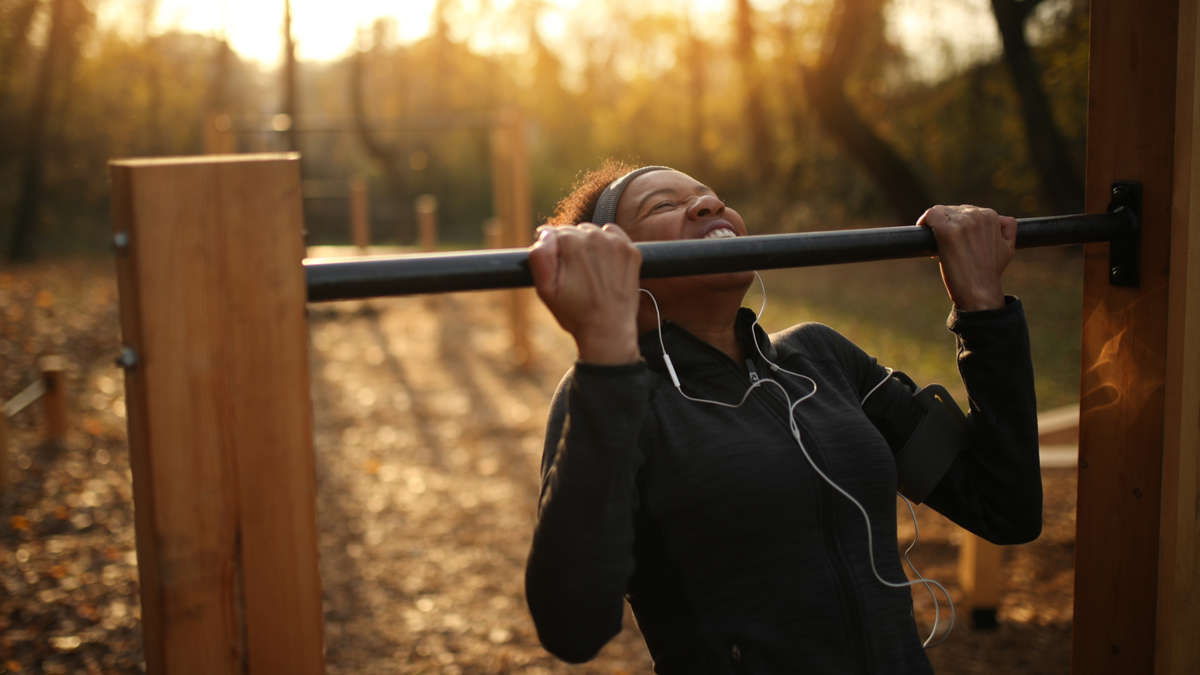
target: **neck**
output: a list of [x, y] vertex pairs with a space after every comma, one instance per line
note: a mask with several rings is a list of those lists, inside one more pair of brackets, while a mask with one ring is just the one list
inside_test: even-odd
[[[738, 292], [715, 294], [704, 294], [703, 302], [679, 302], [670, 296], [661, 297], [656, 293], [662, 320], [674, 322], [703, 341], [727, 354], [735, 363], [742, 364], [746, 353], [736, 335], [736, 321], [744, 293], [743, 289]], [[638, 317], [639, 333], [658, 328], [658, 320], [653, 303], [648, 296], [643, 295]]]

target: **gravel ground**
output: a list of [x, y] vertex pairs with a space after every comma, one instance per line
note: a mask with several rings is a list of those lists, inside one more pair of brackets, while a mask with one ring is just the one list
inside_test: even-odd
[[[550, 396], [574, 354], [570, 341], [536, 305], [531, 338], [539, 356], [529, 373], [520, 372], [508, 358], [504, 293], [463, 295], [313, 306], [311, 316], [321, 566], [325, 596], [328, 673], [649, 673], [649, 660], [633, 622], [591, 664], [564, 665], [540, 649], [523, 599], [523, 568], [535, 511], [542, 426]], [[120, 373], [111, 362], [119, 347], [111, 266], [104, 261], [33, 266], [0, 273], [0, 398], [6, 399], [36, 377], [36, 356], [51, 352], [68, 357], [71, 395], [71, 432], [61, 446], [40, 443], [41, 415], [35, 405], [11, 420], [9, 487], [0, 502], [0, 673], [133, 673], [142, 669], [131, 493]], [[1065, 673], [1069, 671], [1075, 487], [1074, 470], [1045, 470], [1046, 526], [1041, 540], [1007, 550], [999, 630], [975, 633], [962, 621], [944, 645], [930, 652], [938, 673]], [[943, 582], [958, 600], [956, 546], [961, 533], [939, 516], [920, 507], [921, 543], [911, 556], [922, 572]], [[923, 627], [932, 623], [932, 604], [922, 590], [914, 596]], [[906, 513], [899, 523], [902, 537], [913, 530]]]

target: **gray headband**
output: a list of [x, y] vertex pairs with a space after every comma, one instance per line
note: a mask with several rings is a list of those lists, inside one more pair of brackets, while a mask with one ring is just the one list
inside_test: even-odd
[[601, 226], [611, 223], [615, 223], [616, 212], [622, 193], [635, 178], [645, 173], [658, 170], [674, 170], [669, 167], [663, 166], [645, 166], [632, 171], [617, 179], [608, 185], [600, 195], [593, 213], [591, 222]]

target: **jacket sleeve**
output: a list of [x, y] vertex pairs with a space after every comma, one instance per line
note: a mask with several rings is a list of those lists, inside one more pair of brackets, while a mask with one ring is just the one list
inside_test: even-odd
[[579, 363], [567, 374], [555, 395], [547, 425], [538, 516], [526, 570], [526, 597], [543, 647], [571, 664], [589, 661], [621, 628], [628, 581], [633, 572], [634, 513], [638, 506], [636, 475], [641, 460], [636, 440], [648, 406], [648, 374], [644, 362], [619, 366], [597, 366]]
[[[959, 372], [968, 392], [968, 428], [959, 456], [924, 502], [966, 529], [996, 544], [1016, 544], [1031, 541], [1040, 535], [1042, 524], [1042, 489], [1037, 430], [1037, 409], [1028, 332], [1021, 302], [1010, 296], [1004, 308], [975, 312], [952, 311], [947, 326], [956, 335]], [[897, 378], [890, 378], [863, 408], [888, 439], [894, 453], [900, 449], [919, 423], [921, 410], [911, 402], [912, 389]]]

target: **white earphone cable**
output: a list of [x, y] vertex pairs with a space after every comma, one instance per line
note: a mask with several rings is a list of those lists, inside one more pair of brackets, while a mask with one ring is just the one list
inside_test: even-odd
[[[736, 404], [692, 397], [685, 393], [665, 347], [662, 330], [662, 320], [657, 302], [652, 293], [645, 289], [639, 289], [649, 296], [655, 309], [659, 340], [665, 364], [674, 386], [685, 399], [695, 402], [736, 409], [744, 405], [753, 391], [760, 386], [770, 383], [779, 389], [787, 402], [789, 427], [793, 437], [809, 465], [824, 481], [853, 504], [863, 516], [867, 531], [868, 556], [872, 573], [881, 584], [894, 588], [901, 588], [922, 585], [929, 591], [934, 600], [935, 612], [934, 624], [929, 637], [922, 643], [925, 648], [940, 645], [946, 638], [954, 626], [955, 614], [953, 602], [945, 588], [937, 581], [923, 577], [912, 564], [907, 554], [916, 545], [917, 537], [904, 553], [904, 558], [917, 577], [914, 581], [892, 582], [884, 579], [879, 573], [875, 565], [873, 539], [869, 515], [861, 503], [829, 477], [813, 460], [803, 442], [795, 415], [795, 409], [799, 404], [815, 395], [818, 386], [811, 377], [785, 369], [772, 362], [765, 356], [754, 332], [759, 319], [765, 310], [766, 300], [765, 285], [756, 271], [755, 274], [763, 293], [762, 306], [751, 327], [751, 339], [763, 361], [768, 364], [773, 372], [782, 372], [809, 381], [813, 389], [794, 402], [782, 384], [770, 377], [761, 378], [753, 381]], [[930, 645], [938, 630], [940, 621], [939, 601], [931, 586], [939, 588], [950, 604], [951, 616], [949, 626], [938, 642]], [[862, 398], [862, 404], [891, 377], [892, 369], [886, 367], [886, 376]], [[913, 521], [915, 534], [917, 526], [915, 512], [906, 498]]]

